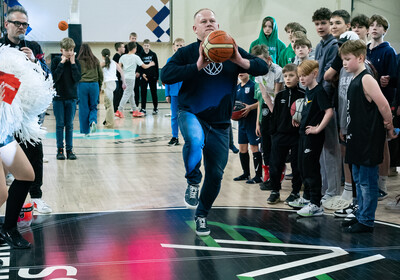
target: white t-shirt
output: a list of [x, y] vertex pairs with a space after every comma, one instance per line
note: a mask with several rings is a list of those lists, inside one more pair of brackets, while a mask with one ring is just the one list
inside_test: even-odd
[[284, 81], [282, 72], [282, 68], [278, 65], [274, 63], [272, 63], [267, 74], [263, 76], [257, 76], [255, 79], [256, 83], [263, 84], [268, 94], [274, 95], [274, 91], [275, 83], [283, 83]]
[[116, 63], [114, 60], [111, 60], [109, 68], [104, 67], [102, 68], [103, 70], [104, 82], [115, 81], [117, 81], [116, 68], [117, 70]]
[[126, 79], [135, 79], [136, 77], [136, 72], [137, 66], [139, 66], [143, 65], [143, 61], [140, 58], [140, 57], [135, 54], [126, 54], [122, 55], [118, 63], [122, 63], [122, 68], [124, 72], [125, 78]]

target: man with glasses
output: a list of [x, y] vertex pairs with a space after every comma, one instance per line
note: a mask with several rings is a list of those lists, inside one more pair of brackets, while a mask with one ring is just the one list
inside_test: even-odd
[[[43, 147], [41, 142], [33, 144], [28, 143], [24, 144], [16, 136], [16, 139], [20, 144], [31, 164], [34, 170], [35, 176], [35, 181], [33, 182], [14, 180], [9, 189], [9, 195], [7, 200], [4, 224], [0, 229], [0, 239], [8, 243], [13, 248], [17, 248], [21, 249], [30, 248], [31, 244], [22, 237], [17, 228], [17, 221], [22, 207], [29, 191], [34, 205], [35, 209], [42, 213], [48, 213], [52, 212], [51, 208], [41, 199], [42, 195], [41, 189], [43, 173]], [[44, 54], [39, 44], [33, 41], [28, 41], [24, 39], [25, 32], [29, 25], [27, 12], [22, 6], [15, 6], [8, 9], [5, 25], [7, 35], [0, 39], [0, 44], [4, 44], [16, 48], [25, 53], [28, 59], [34, 63], [39, 62], [46, 73], [49, 74], [50, 72], [44, 60]], [[42, 123], [44, 116], [40, 118]]]

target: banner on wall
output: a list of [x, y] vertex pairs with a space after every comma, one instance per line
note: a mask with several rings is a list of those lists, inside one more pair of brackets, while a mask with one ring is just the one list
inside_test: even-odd
[[[82, 0], [78, 2], [79, 4], [79, 22], [82, 26], [82, 38], [84, 42], [109, 42], [128, 41], [130, 32], [136, 32], [138, 36], [138, 42], [148, 38], [151, 42], [169, 42], [170, 38], [171, 22], [170, 18], [171, 14], [170, 5], [171, 0], [120, 0], [116, 1], [100, 0]], [[30, 25], [32, 30], [27, 37], [27, 39], [46, 42], [59, 41], [63, 38], [68, 36], [68, 32], [59, 30], [58, 25], [59, 21], [64, 20], [69, 23], [71, 7], [71, 0], [19, 0], [19, 2], [28, 12]]]

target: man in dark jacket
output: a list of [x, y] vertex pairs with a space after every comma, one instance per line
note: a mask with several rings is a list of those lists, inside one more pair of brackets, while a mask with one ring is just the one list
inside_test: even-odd
[[[230, 119], [232, 112], [238, 73], [248, 73], [254, 76], [264, 75], [269, 71], [266, 62], [249, 54], [235, 45], [235, 52], [230, 59], [222, 63], [211, 63], [203, 54], [202, 42], [208, 34], [219, 28], [214, 12], [209, 9], [202, 9], [195, 13], [193, 29], [197, 36], [198, 41], [179, 49], [161, 71], [162, 81], [166, 84], [171, 84], [183, 81], [179, 94], [178, 104], [179, 112], [178, 122], [185, 142], [183, 149], [183, 155], [188, 185], [185, 195], [185, 203], [188, 208], [197, 208], [195, 213], [196, 233], [201, 236], [210, 235], [210, 230], [207, 225], [207, 215], [220, 190], [223, 173], [228, 160]], [[200, 196], [198, 198], [199, 186], [202, 176], [200, 170], [202, 151], [204, 159], [205, 176]]]

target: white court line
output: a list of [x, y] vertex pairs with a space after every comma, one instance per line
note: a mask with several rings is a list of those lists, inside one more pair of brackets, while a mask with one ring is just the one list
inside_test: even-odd
[[283, 247], [292, 248], [301, 248], [310, 249], [331, 250], [343, 250], [343, 249], [339, 247], [327, 246], [311, 245], [297, 244], [277, 243], [266, 242], [246, 241], [228, 240], [220, 239], [215, 239], [216, 243], [229, 244], [252, 245], [259, 246]]
[[[10, 267], [10, 257], [0, 257], [0, 260], [4, 261], [3, 262], [2, 268], [6, 267]], [[0, 271], [1, 273], [1, 269]]]
[[254, 249], [228, 248], [224, 247], [218, 247], [198, 246], [180, 245], [178, 244], [161, 244], [162, 247], [167, 248], [181, 249], [198, 250], [211, 251], [230, 252], [243, 253], [252, 254], [273, 255], [286, 255], [284, 252], [280, 251], [256, 250]]
[[283, 280], [298, 280], [305, 279], [313, 277], [320, 275], [329, 273], [340, 270], [345, 269], [364, 264], [371, 262], [377, 261], [381, 259], [382, 259], [386, 258], [380, 254], [372, 256], [352, 261], [343, 263], [336, 265], [304, 273], [295, 275], [288, 277], [280, 279]]
[[334, 258], [348, 254], [349, 253], [339, 247], [319, 246], [315, 245], [293, 244], [276, 243], [262, 242], [244, 241], [226, 240], [222, 240], [216, 239], [215, 241], [218, 243], [235, 244], [250, 245], [267, 246], [278, 247], [295, 248], [308, 249], [331, 250], [331, 253], [324, 254], [317, 256], [304, 259], [270, 267], [257, 270], [238, 275], [244, 277], [256, 277], [262, 275], [268, 274], [284, 270], [303, 265], [309, 264], [315, 262], [323, 261], [332, 258]]
[[304, 259], [297, 261], [290, 262], [283, 264], [261, 269], [246, 273], [238, 275], [238, 276], [247, 277], [255, 277], [272, 273], [284, 270], [303, 265], [305, 265], [316, 262], [323, 261], [328, 259], [337, 257], [348, 254], [348, 253], [344, 251], [342, 252], [336, 252], [325, 254], [318, 256]]

